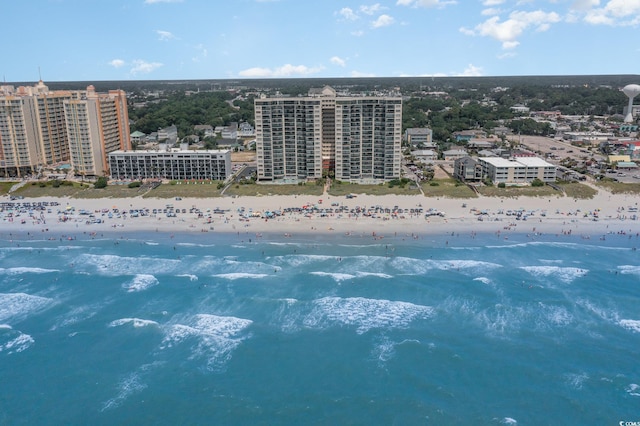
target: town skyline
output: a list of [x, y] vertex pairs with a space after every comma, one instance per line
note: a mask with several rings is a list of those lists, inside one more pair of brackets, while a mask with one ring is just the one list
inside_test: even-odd
[[[12, 42], [6, 46], [6, 56], [21, 59], [5, 61], [0, 69], [4, 81], [67, 81], [300, 78], [405, 77], [634, 74], [638, 72], [636, 57], [639, 49], [633, 42], [640, 20], [640, 1], [559, 0], [543, 1], [479, 0], [465, 3], [447, 0], [408, 0], [365, 2], [304, 2], [293, 0], [246, 0], [225, 4], [212, 4], [199, 0], [118, 0], [104, 4], [87, 4], [64, 0], [6, 4], [5, 15], [11, 17], [1, 31]], [[29, 16], [29, 32], [25, 31], [20, 16]]]

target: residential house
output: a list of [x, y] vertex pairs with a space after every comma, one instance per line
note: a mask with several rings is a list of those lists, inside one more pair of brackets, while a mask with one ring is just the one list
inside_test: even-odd
[[443, 152], [443, 156], [444, 160], [450, 161], [464, 157], [469, 155], [467, 151], [462, 149], [451, 149]]
[[432, 150], [413, 150], [415, 151], [411, 151], [411, 155], [416, 158], [416, 160], [426, 163], [432, 162], [438, 159], [438, 154], [436, 151]]

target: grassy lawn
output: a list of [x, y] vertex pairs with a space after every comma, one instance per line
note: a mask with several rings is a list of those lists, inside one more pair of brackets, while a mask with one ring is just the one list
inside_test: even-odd
[[541, 187], [533, 187], [529, 186], [519, 187], [511, 187], [499, 188], [496, 186], [488, 187], [484, 186], [478, 188], [480, 194], [484, 196], [493, 197], [501, 197], [514, 198], [522, 196], [533, 197], [552, 197], [563, 196], [563, 194], [546, 185]]
[[565, 192], [567, 197], [578, 199], [590, 199], [594, 197], [597, 193], [595, 189], [587, 185], [579, 183], [559, 183], [558, 185], [563, 188]]
[[73, 195], [73, 198], [97, 199], [100, 198], [129, 198], [142, 195], [147, 190], [138, 191], [139, 188], [130, 188], [126, 185], [108, 185], [107, 187], [99, 189], [93, 188], [93, 186], [78, 192]]
[[422, 186], [425, 196], [430, 197], [458, 198], [462, 199], [469, 198], [476, 198], [477, 196], [473, 190], [465, 185], [455, 181], [457, 180], [446, 178], [448, 179], [435, 179], [429, 182], [423, 183]]
[[12, 195], [16, 195], [35, 198], [40, 197], [72, 197], [89, 187], [90, 185], [73, 182], [66, 182], [66, 184], [61, 185], [57, 188], [52, 186], [53, 181], [43, 181], [39, 182], [32, 182], [20, 188], [12, 193]]
[[17, 183], [18, 182], [0, 182], [0, 195], [3, 195], [8, 194], [9, 191], [13, 185]]
[[183, 182], [164, 183], [156, 188], [144, 193], [143, 198], [173, 198], [177, 197], [194, 198], [200, 198], [219, 197], [221, 191], [218, 187], [219, 181], [206, 181], [202, 183], [191, 183], [187, 184]]
[[323, 192], [323, 186], [312, 183], [311, 184], [299, 185], [289, 185], [285, 184], [281, 185], [251, 184], [242, 185], [238, 184], [233, 184], [223, 193], [227, 196], [255, 196], [278, 195], [304, 195], [321, 196]]
[[614, 194], [640, 194], [640, 183], [625, 183], [610, 181], [599, 181], [596, 185]]
[[404, 188], [397, 186], [390, 188], [388, 184], [382, 185], [366, 185], [340, 182], [342, 183], [333, 183], [328, 193], [333, 196], [345, 196], [349, 194], [385, 195], [421, 195], [420, 191], [413, 185], [407, 184]]

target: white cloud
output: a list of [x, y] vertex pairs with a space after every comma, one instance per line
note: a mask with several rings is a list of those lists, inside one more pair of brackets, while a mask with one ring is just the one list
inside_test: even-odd
[[143, 74], [147, 74], [162, 66], [162, 63], [154, 62], [147, 62], [143, 60], [133, 60], [133, 66], [130, 71], [131, 75]]
[[485, 16], [489, 16], [498, 15], [501, 13], [501, 10], [497, 8], [488, 8], [483, 10], [482, 9], [481, 15]]
[[157, 35], [158, 34], [160, 42], [161, 41], [168, 41], [176, 38], [171, 32], [167, 31], [160, 30], [156, 30]]
[[357, 20], [359, 17], [357, 15], [351, 8], [346, 7], [337, 12], [338, 16], [339, 15], [344, 19], [354, 21], [352, 20]]
[[344, 67], [346, 66], [346, 60], [343, 59], [337, 56], [334, 56], [330, 58], [330, 62], [334, 64], [339, 66]]
[[323, 70], [323, 67], [309, 67], [302, 65], [296, 65], [286, 64], [281, 67], [275, 68], [276, 69], [257, 67], [251, 68], [238, 72], [240, 76], [250, 78], [277, 78], [295, 76], [299, 76], [315, 74]]
[[482, 76], [482, 68], [480, 67], [474, 66], [473, 64], [469, 64], [467, 67], [459, 76]]
[[351, 36], [352, 35], [356, 37], [360, 37], [364, 35], [364, 31], [360, 30], [356, 30], [356, 31], [351, 32]]
[[577, 10], [580, 11], [586, 11], [591, 9], [591, 8], [599, 6], [600, 2], [600, 0], [574, 0], [573, 4], [571, 5], [571, 9]]
[[483, 6], [488, 7], [500, 5], [505, 3], [506, 0], [485, 0], [482, 2]]
[[379, 28], [388, 26], [392, 25], [395, 21], [395, 19], [389, 15], [383, 14], [378, 17], [375, 21], [372, 21], [371, 26], [374, 28]]
[[362, 5], [360, 7], [360, 11], [365, 14], [368, 15], [372, 15], [386, 8], [381, 6], [378, 2], [375, 4], [370, 6]]
[[184, 0], [145, 0], [144, 3], [147, 4], [168, 3], [179, 3], [183, 1]]
[[498, 55], [497, 58], [503, 60], [501, 59], [506, 59], [514, 57], [515, 57], [518, 55], [514, 52], [505, 52], [505, 53]]
[[121, 59], [113, 59], [113, 60], [109, 62], [109, 65], [115, 68], [119, 68], [125, 65], [125, 61]]
[[427, 8], [432, 7], [443, 7], [447, 5], [453, 4], [457, 4], [457, 0], [397, 0], [397, 5], [405, 6], [418, 7], [423, 7]]
[[197, 55], [191, 59], [194, 62], [200, 62], [200, 61], [205, 59], [208, 55], [208, 51], [204, 45], [203, 44], [199, 44], [195, 46], [194, 47], [197, 52]]
[[519, 45], [518, 38], [527, 30], [532, 27], [537, 31], [547, 31], [552, 23], [556, 23], [560, 21], [560, 16], [554, 12], [549, 13], [538, 10], [533, 12], [515, 11], [509, 15], [509, 19], [501, 22], [499, 16], [493, 16], [477, 26], [472, 30], [465, 28], [459, 28], [462, 33], [468, 35], [477, 35], [490, 37], [501, 42], [503, 49], [512, 49]]
[[603, 7], [600, 7], [602, 0], [574, 0], [571, 6], [571, 10], [567, 17], [567, 22], [573, 23], [582, 18], [586, 23], [593, 25], [624, 26], [635, 26], [640, 25], [640, 0], [610, 0], [606, 1]]

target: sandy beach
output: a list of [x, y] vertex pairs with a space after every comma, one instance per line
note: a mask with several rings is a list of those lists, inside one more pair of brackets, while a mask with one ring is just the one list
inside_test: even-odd
[[613, 195], [601, 190], [593, 199], [583, 200], [564, 197], [538, 198], [531, 197], [505, 198], [482, 197], [471, 199], [430, 198], [421, 196], [377, 196], [359, 195], [354, 198], [324, 196], [320, 199], [309, 196], [290, 196], [156, 199], [142, 198], [113, 199], [29, 198], [14, 200], [4, 197], [0, 214], [0, 232], [4, 238], [20, 233], [43, 234], [52, 239], [65, 235], [135, 232], [133, 231], [176, 233], [237, 233], [260, 237], [265, 234], [287, 237], [313, 233], [335, 233], [365, 236], [377, 239], [399, 235], [416, 238], [420, 236], [453, 233], [497, 233], [507, 238], [510, 233], [543, 233], [580, 235], [589, 238], [615, 233], [635, 234], [640, 232], [640, 223], [637, 219], [637, 198], [631, 195]]

